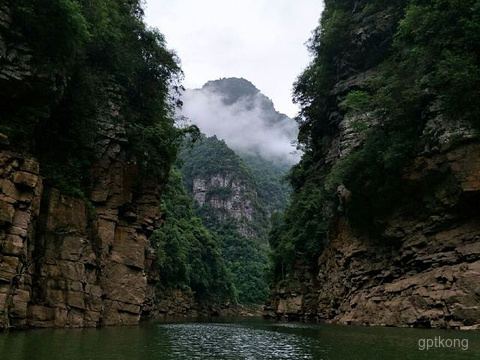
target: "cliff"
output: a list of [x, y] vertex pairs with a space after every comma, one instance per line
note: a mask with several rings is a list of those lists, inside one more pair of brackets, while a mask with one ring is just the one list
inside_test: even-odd
[[[292, 203], [284, 216], [283, 223], [273, 231], [270, 240], [274, 250], [276, 284], [265, 309], [265, 315], [273, 318], [306, 319], [345, 324], [476, 329], [480, 327], [480, 222], [477, 215], [480, 204], [480, 145], [475, 104], [454, 110], [447, 93], [458, 84], [448, 76], [456, 69], [450, 68], [440, 74], [434, 64], [442, 63], [447, 42], [438, 41], [431, 47], [432, 42], [412, 30], [420, 26], [431, 29], [444, 24], [442, 16], [470, 17], [450, 7], [439, 9], [434, 3], [425, 4], [394, 2], [388, 5], [345, 2], [327, 2], [320, 31], [316, 31], [311, 47], [317, 58], [296, 83], [296, 98], [303, 107], [300, 138], [307, 150], [300, 165], [292, 170], [291, 179], [295, 189]], [[438, 40], [455, 29], [444, 27], [434, 37]], [[458, 97], [474, 96], [474, 89], [465, 87]], [[461, 31], [454, 38], [458, 43], [466, 39]], [[445, 80], [441, 85], [433, 80], [437, 75]], [[426, 12], [436, 15], [427, 21]], [[467, 46], [460, 51], [467, 52], [473, 49]], [[416, 57], [421, 54], [423, 63]]]
[[[0, 4], [0, 218], [0, 329], [35, 327], [91, 327], [103, 325], [136, 325], [142, 316], [152, 314], [158, 301], [156, 255], [147, 238], [163, 223], [160, 198], [176, 153], [179, 135], [174, 127], [169, 90], [178, 68], [173, 55], [164, 49], [159, 34], [146, 30], [139, 2], [119, 2], [101, 12], [80, 6], [78, 2], [41, 4], [35, 1], [7, 2]], [[105, 18], [116, 17], [121, 23], [105, 28]], [[121, 46], [122, 53], [104, 48]], [[156, 315], [168, 312], [156, 308]], [[159, 145], [159, 138], [169, 145]], [[184, 312], [183, 307], [174, 311]]]
[[215, 220], [222, 222], [233, 220], [239, 233], [247, 237], [260, 236], [265, 231], [258, 223], [264, 224], [266, 220], [263, 201], [259, 197], [257, 184], [251, 172], [240, 157], [221, 140], [218, 140], [215, 136], [210, 138], [202, 138], [193, 147], [184, 149], [181, 156], [183, 163], [182, 170], [185, 175], [186, 188], [190, 192], [200, 208], [210, 211]]
[[[310, 267], [298, 259], [295, 268], [295, 272], [289, 281], [277, 286], [266, 308], [269, 316], [293, 319], [311, 319], [341, 324], [458, 328], [478, 328], [480, 315], [480, 223], [476, 214], [478, 207], [480, 184], [480, 146], [478, 142], [466, 143], [416, 158], [414, 164], [404, 176], [401, 183], [412, 193], [422, 191], [422, 198], [412, 206], [421, 209], [421, 215], [415, 216], [411, 208], [399, 208], [394, 215], [385, 219], [385, 225], [380, 237], [362, 236], [342, 218], [335, 224], [335, 233], [318, 259], [318, 267]], [[434, 203], [430, 209], [425, 208], [428, 201]], [[426, 180], [436, 178], [435, 185]]]
[[[147, 290], [148, 243], [147, 238], [155, 226], [160, 226], [160, 214], [158, 206], [161, 183], [154, 182], [142, 184], [140, 193], [135, 193], [132, 184], [139, 180], [134, 166], [127, 166], [121, 147], [111, 132], [112, 137], [105, 144], [104, 153], [95, 169], [97, 185], [92, 190], [91, 202], [89, 207], [84, 200], [61, 194], [57, 189], [43, 185], [37, 160], [7, 151], [1, 151], [1, 196], [2, 220], [1, 259], [2, 279], [0, 308], [3, 315], [2, 327], [90, 326], [138, 323], [140, 316], [148, 301]], [[127, 205], [131, 210], [125, 211]]]
[[112, 108], [111, 117], [103, 119], [96, 144], [98, 159], [93, 168], [95, 183], [87, 200], [62, 194], [54, 187], [43, 185], [43, 178], [39, 172], [39, 164], [36, 159], [5, 150], [1, 151], [1, 194], [2, 222], [1, 259], [2, 279], [1, 291], [3, 295], [0, 304], [3, 317], [3, 327], [47, 326], [90, 326], [138, 323], [141, 314], [152, 300], [146, 273], [149, 265], [148, 237], [161, 223], [159, 200], [164, 179], [145, 180], [139, 176], [138, 166], [127, 160], [123, 125]]

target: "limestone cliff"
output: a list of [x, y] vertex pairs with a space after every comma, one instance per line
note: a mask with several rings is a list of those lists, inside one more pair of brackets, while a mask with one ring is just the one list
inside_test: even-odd
[[[267, 307], [269, 316], [293, 319], [307, 318], [336, 323], [363, 325], [406, 326], [462, 328], [479, 327], [480, 309], [480, 223], [477, 215], [480, 186], [480, 147], [478, 142], [468, 142], [451, 148], [435, 151], [418, 158], [402, 180], [412, 193], [421, 188], [425, 192], [422, 201], [416, 204], [425, 212], [421, 217], [409, 215], [410, 209], [399, 209], [395, 215], [387, 219], [379, 241], [359, 234], [341, 219], [337, 223], [336, 233], [318, 260], [318, 269], [313, 273], [309, 267], [297, 261], [296, 271], [290, 283], [279, 286]], [[436, 177], [443, 179], [432, 186], [426, 179]], [[425, 207], [427, 202], [431, 202], [432, 208], [427, 211]]]
[[239, 233], [245, 237], [264, 236], [265, 230], [262, 225], [267, 221], [263, 202], [258, 193], [258, 185], [250, 170], [241, 158], [222, 141], [215, 137], [204, 138], [191, 148], [184, 149], [182, 153], [183, 166], [182, 170], [185, 174], [186, 188], [192, 195], [198, 205], [202, 209], [217, 221], [222, 222], [233, 221]]
[[[194, 198], [200, 206], [207, 205], [217, 210], [215, 212], [219, 221], [225, 221], [229, 216], [238, 221], [238, 229], [241, 234], [248, 237], [251, 233], [246, 223], [254, 220], [253, 215], [254, 211], [254, 207], [249, 195], [254, 199], [257, 195], [248, 186], [237, 179], [231, 177], [231, 175], [214, 174], [209, 178], [195, 178], [193, 181], [193, 187], [192, 191]], [[221, 191], [231, 193], [227, 196], [218, 195]]]
[[[397, 173], [385, 173], [378, 186], [367, 191], [374, 182], [375, 170], [359, 169], [330, 193], [332, 169], [365, 144], [369, 129], [385, 125], [375, 111], [383, 105], [392, 114], [392, 109], [381, 103], [361, 114], [345, 111], [348, 95], [371, 91], [372, 85], [383, 69], [379, 64], [387, 57], [399, 20], [405, 15], [403, 2], [393, 2], [388, 6], [370, 6], [360, 2], [327, 2], [325, 27], [326, 41], [339, 20], [334, 11], [344, 11], [351, 16], [345, 23], [341, 46], [318, 44], [319, 51], [332, 51], [331, 63], [335, 65], [331, 86], [314, 91], [327, 91], [319, 101], [321, 108], [309, 126], [313, 134], [309, 157], [304, 157], [305, 171], [301, 173], [297, 192], [306, 196], [317, 196], [310, 190], [316, 186], [322, 194], [318, 206], [311, 205], [309, 223], [324, 221], [325, 226], [318, 231], [318, 238], [307, 238], [322, 247], [312, 264], [307, 261], [309, 255], [304, 250], [294, 253], [293, 271], [285, 276], [281, 273], [265, 309], [267, 317], [294, 319], [308, 319], [344, 324], [479, 329], [480, 325], [480, 222], [478, 215], [480, 204], [480, 145], [478, 125], [460, 115], [453, 117], [446, 114], [444, 99], [440, 96], [425, 97], [418, 114], [409, 113], [419, 130], [412, 142], [416, 145]], [[430, 95], [435, 93], [432, 86], [421, 90]], [[400, 61], [401, 55], [396, 55], [390, 64]], [[304, 76], [308, 76], [317, 69], [309, 69]], [[365, 128], [359, 129], [360, 122]]]
[[0, 152], [1, 259], [0, 310], [2, 314], [2, 327], [71, 327], [137, 324], [142, 313], [153, 301], [147, 276], [150, 259], [147, 239], [155, 227], [160, 226], [159, 196], [163, 185], [162, 179], [151, 181], [140, 178], [136, 164], [127, 161], [125, 152], [122, 148], [122, 135], [121, 126], [109, 126], [105, 123], [106, 128], [97, 143], [102, 145], [97, 148], [99, 157], [94, 169], [95, 184], [87, 200], [61, 194], [56, 188], [42, 185], [43, 180], [39, 173], [39, 165], [36, 159], [4, 150]]
[[[160, 198], [176, 148], [174, 143], [176, 135], [172, 118], [159, 112], [162, 106], [168, 109], [166, 97], [169, 78], [178, 68], [171, 54], [165, 50], [162, 54], [165, 63], [155, 60], [162, 77], [150, 66], [148, 74], [131, 68], [129, 83], [122, 82], [127, 74], [118, 75], [118, 66], [109, 67], [114, 61], [126, 62], [107, 50], [102, 61], [96, 58], [95, 45], [112, 45], [120, 39], [123, 51], [130, 59], [137, 58], [136, 66], [144, 66], [149, 52], [163, 52], [159, 42], [145, 43], [146, 38], [155, 39], [155, 34], [148, 32], [141, 20], [141, 9], [136, 1], [122, 3], [125, 11], [117, 14], [136, 29], [119, 29], [111, 31], [119, 37], [104, 43], [97, 38], [109, 32], [94, 32], [100, 17], [76, 3], [61, 7], [55, 1], [44, 5], [29, 1], [23, 2], [3, 1], [0, 8], [0, 132], [8, 132], [9, 136], [0, 133], [0, 329], [34, 327], [74, 327], [137, 324], [143, 314], [147, 316], [156, 305], [154, 254], [148, 243], [149, 236], [163, 221], [159, 206]], [[155, 148], [135, 150], [151, 141], [146, 136], [149, 126], [155, 127], [173, 151], [171, 155], [154, 140]], [[144, 77], [141, 84], [149, 83], [150, 88], [138, 86], [136, 92], [128, 90], [140, 72]], [[141, 113], [134, 107], [151, 95], [153, 113], [148, 114], [148, 106], [142, 105]], [[54, 21], [52, 38], [35, 38]], [[142, 133], [142, 141], [133, 140], [135, 131]], [[88, 45], [84, 36], [87, 26], [90, 32]], [[158, 165], [155, 172], [149, 165]], [[159, 156], [151, 155], [160, 150]]]

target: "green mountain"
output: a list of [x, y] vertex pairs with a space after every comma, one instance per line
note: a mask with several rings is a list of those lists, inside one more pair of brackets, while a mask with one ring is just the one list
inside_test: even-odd
[[239, 78], [228, 78], [208, 82], [200, 89], [188, 90], [183, 97], [184, 106], [183, 111], [200, 130], [215, 135], [201, 138], [193, 147], [185, 147], [181, 152], [182, 168], [186, 188], [193, 197], [197, 206], [197, 214], [209, 230], [219, 236], [224, 258], [238, 293], [238, 300], [243, 303], [259, 303], [264, 301], [268, 291], [264, 273], [268, 263], [268, 247], [267, 236], [272, 214], [285, 208], [290, 192], [290, 185], [283, 179], [291, 166], [294, 157], [289, 153], [292, 148], [290, 144], [296, 134], [296, 125], [293, 120], [275, 110], [273, 103], [250, 82]]
[[267, 283], [265, 279], [265, 270], [268, 261], [267, 257], [268, 245], [266, 238], [268, 225], [267, 216], [264, 203], [259, 196], [256, 180], [251, 171], [241, 158], [222, 141], [213, 136], [209, 138], [203, 137], [191, 147], [186, 147], [181, 151], [182, 170], [185, 180], [185, 187], [195, 200], [197, 214], [202, 220], [206, 227], [219, 238], [223, 256], [227, 267], [232, 275], [233, 282], [238, 294], [239, 303], [260, 303], [264, 301], [268, 292]]
[[285, 208], [290, 191], [290, 185], [283, 179], [292, 165], [298, 160], [297, 155], [291, 154], [294, 150], [293, 143], [297, 135], [297, 123], [287, 116], [276, 111], [273, 102], [250, 82], [242, 78], [225, 78], [207, 82], [201, 89], [187, 90], [183, 97], [184, 106], [182, 112], [207, 135], [215, 135], [219, 138], [225, 140], [226, 144], [237, 153], [250, 169], [256, 180], [259, 196], [263, 201], [269, 214]]
[[293, 137], [296, 132], [296, 124], [287, 116], [276, 111], [273, 102], [249, 81], [242, 78], [223, 78], [218, 80], [208, 81], [201, 89], [189, 90], [194, 91], [215, 94], [220, 97], [224, 105], [231, 106], [243, 102], [246, 109], [249, 110], [258, 106], [261, 113], [258, 120], [273, 128], [280, 125], [285, 127], [284, 131], [290, 133]]

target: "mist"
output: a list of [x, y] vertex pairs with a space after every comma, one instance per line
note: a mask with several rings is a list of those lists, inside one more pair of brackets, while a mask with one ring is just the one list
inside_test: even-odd
[[295, 143], [298, 132], [297, 125], [294, 120], [276, 112], [271, 101], [259, 92], [255, 95], [241, 97], [230, 105], [222, 94], [204, 88], [196, 90], [186, 90], [182, 97], [183, 104], [182, 115], [188, 118], [191, 123], [197, 125], [202, 133], [208, 136], [216, 135], [219, 139], [223, 139], [227, 145], [240, 154], [253, 155], [258, 155], [266, 160], [285, 163], [291, 165], [298, 162], [301, 154], [296, 150]]

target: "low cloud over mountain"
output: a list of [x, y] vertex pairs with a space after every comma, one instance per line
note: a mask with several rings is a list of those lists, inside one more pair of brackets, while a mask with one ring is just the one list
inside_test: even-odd
[[182, 115], [186, 116], [191, 122], [199, 127], [202, 132], [209, 136], [215, 135], [220, 138], [225, 140], [228, 145], [239, 153], [258, 155], [267, 160], [293, 164], [299, 160], [300, 154], [296, 150], [294, 143], [296, 139], [298, 131], [297, 125], [294, 120], [276, 111], [271, 100], [264, 95], [252, 84], [245, 79], [229, 78], [208, 82], [201, 89], [191, 90], [186, 90], [182, 98], [184, 105], [182, 111]]

